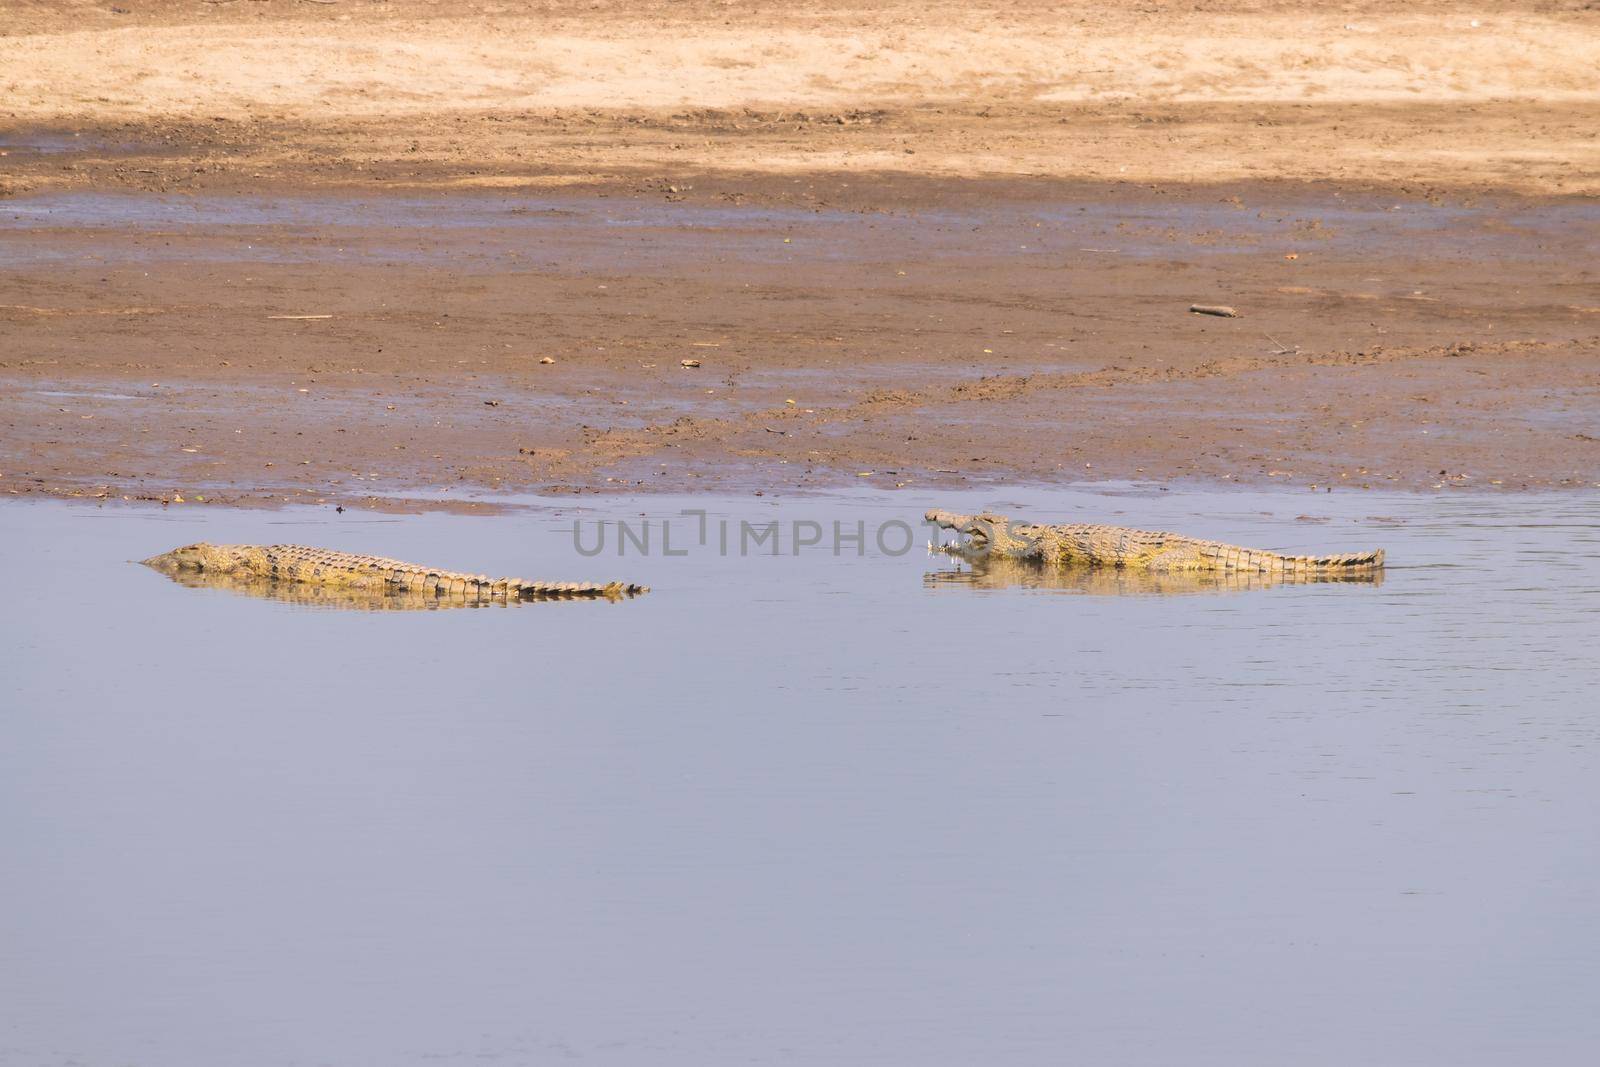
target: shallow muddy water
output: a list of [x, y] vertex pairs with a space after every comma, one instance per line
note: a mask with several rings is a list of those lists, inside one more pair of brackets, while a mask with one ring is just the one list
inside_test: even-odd
[[879, 212], [797, 207], [716, 206], [621, 197], [602, 199], [547, 194], [225, 196], [70, 192], [17, 197], [0, 206], [0, 268], [171, 262], [402, 263], [602, 270], [684, 268], [687, 260], [724, 260], [770, 266], [867, 258], [1011, 259], [1097, 263], [1106, 259], [1302, 252], [1438, 261], [1543, 260], [1559, 255], [1582, 258], [1600, 232], [1600, 209], [1585, 201], [1444, 205], [1370, 197], [1282, 199], [1248, 208], [1236, 201], [1143, 200], [1123, 203], [1070, 199], [990, 206], [984, 210], [921, 209]]
[[[582, 511], [560, 502], [493, 518], [27, 505], [1, 507], [4, 744], [0, 746], [0, 1063], [184, 1067], [590, 1062], [604, 1064], [1584, 1064], [1600, 1044], [1600, 918], [1594, 900], [1599, 774], [1600, 503], [1589, 497], [1192, 492], [1121, 489], [736, 500], [616, 499]], [[1168, 596], [1143, 589], [976, 587], [922, 548], [927, 505], [1159, 527], [1290, 551], [1388, 549], [1385, 580]], [[641, 599], [466, 611], [340, 612], [179, 584], [129, 561], [195, 540], [302, 542], [529, 578], [626, 578], [653, 586]], [[600, 518], [655, 521], [651, 553], [578, 555], [571, 527], [593, 548]], [[718, 551], [720, 520], [779, 523], [780, 555]], [[865, 554], [832, 553], [832, 522], [865, 523]], [[792, 553], [794, 522], [818, 522], [823, 543]], [[684, 556], [661, 554], [662, 518]]]

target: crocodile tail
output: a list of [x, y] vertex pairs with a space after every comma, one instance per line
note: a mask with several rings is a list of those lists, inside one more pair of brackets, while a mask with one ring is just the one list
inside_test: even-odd
[[1285, 571], [1340, 572], [1357, 572], [1381, 569], [1384, 564], [1385, 552], [1381, 549], [1366, 552], [1319, 556], [1283, 556], [1283, 563]]
[[603, 582], [559, 582], [521, 581], [512, 583], [511, 596], [523, 600], [539, 600], [593, 598], [612, 600], [630, 598], [648, 592], [648, 587], [640, 584], [617, 581]]

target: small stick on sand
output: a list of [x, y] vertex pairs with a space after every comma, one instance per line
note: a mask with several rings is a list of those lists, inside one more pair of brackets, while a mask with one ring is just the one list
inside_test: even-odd
[[1189, 311], [1193, 313], [1223, 317], [1238, 317], [1238, 311], [1231, 306], [1194, 304], [1190, 306]]

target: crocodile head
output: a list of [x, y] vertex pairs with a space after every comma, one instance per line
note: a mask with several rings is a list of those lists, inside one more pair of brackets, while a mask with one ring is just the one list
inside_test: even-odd
[[234, 556], [221, 547], [202, 542], [184, 546], [142, 561], [143, 564], [165, 573], [174, 573], [180, 571], [203, 571], [207, 570], [224, 571], [233, 570], [235, 563]]
[[952, 513], [939, 510], [930, 510], [925, 515], [925, 521], [941, 528], [955, 531], [962, 539], [946, 549], [962, 556], [978, 557], [996, 553], [1003, 554], [1025, 548], [1027, 543], [1011, 533], [1008, 516], [989, 513], [970, 515]]

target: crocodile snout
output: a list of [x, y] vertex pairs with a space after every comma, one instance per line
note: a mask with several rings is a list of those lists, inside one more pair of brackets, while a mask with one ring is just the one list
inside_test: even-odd
[[939, 509], [930, 509], [925, 514], [924, 521], [935, 524], [944, 529], [958, 530], [972, 521], [972, 516], [944, 511]]

